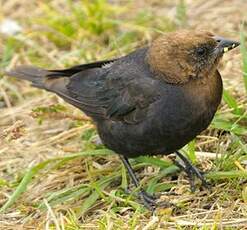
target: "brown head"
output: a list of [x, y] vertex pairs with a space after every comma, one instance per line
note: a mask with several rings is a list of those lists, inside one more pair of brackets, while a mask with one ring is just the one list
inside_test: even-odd
[[149, 48], [147, 60], [153, 72], [159, 77], [169, 83], [176, 84], [181, 84], [185, 83], [191, 79], [203, 78], [209, 76], [214, 73], [220, 60], [224, 53], [238, 46], [238, 42], [229, 40], [216, 36], [209, 32], [201, 31], [188, 31], [171, 32], [161, 36], [154, 41]]

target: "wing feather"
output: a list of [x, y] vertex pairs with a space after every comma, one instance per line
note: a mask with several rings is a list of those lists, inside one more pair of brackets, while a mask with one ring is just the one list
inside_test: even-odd
[[108, 70], [96, 69], [92, 69], [85, 71], [83, 71], [71, 77], [67, 87], [68, 92], [71, 98], [74, 98], [80, 107], [79, 108], [95, 118], [101, 118], [115, 120], [133, 124], [141, 121], [150, 114], [149, 112], [149, 108], [151, 104], [158, 100], [159, 96], [159, 92], [157, 90], [158, 81], [146, 76], [142, 71], [133, 70], [133, 64], [131, 72], [125, 71], [125, 73], [117, 74], [116, 71], [109, 68]]

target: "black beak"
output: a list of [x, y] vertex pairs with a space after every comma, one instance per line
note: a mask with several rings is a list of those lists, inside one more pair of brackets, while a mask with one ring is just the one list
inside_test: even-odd
[[216, 47], [216, 52], [219, 54], [223, 54], [239, 46], [241, 44], [237, 41], [226, 39], [222, 37], [218, 36], [214, 36], [214, 39], [217, 41], [218, 45]]

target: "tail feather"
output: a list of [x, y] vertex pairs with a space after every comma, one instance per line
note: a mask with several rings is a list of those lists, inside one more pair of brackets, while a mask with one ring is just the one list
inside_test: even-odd
[[73, 75], [79, 72], [95, 68], [100, 68], [104, 66], [105, 65], [112, 63], [118, 59], [110, 59], [112, 60], [107, 60], [90, 63], [74, 66], [70, 68], [66, 69], [58, 70], [47, 70], [35, 67], [29, 66], [20, 66], [8, 72], [6, 72], [7, 75], [26, 80], [31, 81], [33, 86], [41, 88], [45, 88], [44, 84], [45, 80], [55, 78], [71, 77]]
[[51, 78], [56, 77], [62, 77], [60, 76], [68, 77], [79, 72], [94, 68], [100, 68], [108, 64], [112, 63], [118, 59], [111, 59], [109, 60], [98, 61], [96, 62], [79, 65], [74, 66], [70, 68], [59, 70], [50, 70], [49, 74], [47, 76]]
[[12, 76], [20, 79], [27, 80], [31, 82], [33, 86], [40, 88], [45, 88], [44, 81], [45, 83], [45, 78], [49, 73], [49, 71], [44, 69], [28, 66], [20, 66], [8, 72], [5, 73], [9, 76]]
[[50, 78], [49, 75], [54, 72], [55, 74], [55, 71], [51, 71], [35, 67], [29, 66], [20, 66], [8, 72], [6, 72], [6, 75], [16, 77], [16, 78], [26, 80], [31, 82], [32, 86], [50, 91], [55, 93], [62, 97], [65, 97], [62, 95], [66, 95], [70, 93], [67, 92], [66, 84], [67, 85], [69, 81], [69, 78], [62, 75], [59, 77], [54, 78]]
[[6, 72], [6, 75], [29, 81], [32, 83], [32, 86], [50, 91], [55, 93], [70, 103], [75, 105], [79, 107], [77, 102], [71, 97], [71, 93], [69, 92], [67, 87], [73, 75], [79, 72], [84, 72], [81, 76], [85, 76], [90, 75], [91, 70], [99, 68], [103, 67], [103, 66], [113, 62], [118, 59], [113, 59], [111, 60], [99, 61], [97, 62], [86, 64], [71, 67], [71, 68], [59, 70], [48, 70], [40, 68], [29, 66], [19, 66], [12, 70]]

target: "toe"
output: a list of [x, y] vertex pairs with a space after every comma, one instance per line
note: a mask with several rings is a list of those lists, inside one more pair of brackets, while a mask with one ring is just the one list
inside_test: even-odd
[[156, 205], [156, 200], [152, 195], [148, 194], [144, 191], [142, 191], [141, 190], [140, 195], [142, 198], [142, 199], [151, 204]]

